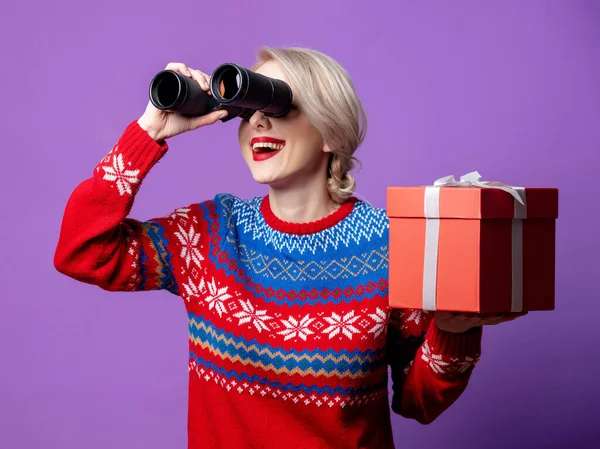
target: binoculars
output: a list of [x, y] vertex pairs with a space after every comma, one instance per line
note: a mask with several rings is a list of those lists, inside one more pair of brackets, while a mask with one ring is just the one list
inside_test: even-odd
[[212, 74], [210, 82], [210, 89], [211, 95], [204, 91], [194, 79], [182, 75], [172, 70], [161, 70], [151, 81], [149, 90], [150, 100], [157, 109], [173, 112], [189, 116], [198, 116], [205, 115], [215, 110], [226, 110], [229, 114], [220, 121], [224, 122], [239, 117], [247, 119], [256, 111], [260, 111], [268, 116], [279, 117], [285, 115], [292, 105], [292, 91], [289, 85], [283, 81], [267, 77], [231, 63], [226, 63], [217, 67]]

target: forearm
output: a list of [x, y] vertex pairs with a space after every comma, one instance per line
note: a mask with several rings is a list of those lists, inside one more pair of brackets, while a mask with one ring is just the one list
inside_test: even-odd
[[126, 129], [114, 148], [96, 167], [92, 177], [82, 182], [72, 193], [66, 206], [54, 259], [56, 270], [76, 279], [110, 289], [122, 289], [136, 266], [125, 269], [125, 265], [137, 264], [136, 260], [137, 254], [133, 252], [131, 246], [139, 245], [140, 222], [126, 219], [132, 207], [134, 199], [142, 181], [148, 172], [164, 154], [167, 150], [167, 144], [161, 145], [154, 141], [136, 122], [132, 122]]
[[432, 321], [424, 341], [418, 350], [413, 360], [396, 376], [403, 378], [394, 383], [396, 391], [392, 402], [392, 408], [396, 413], [424, 424], [430, 423], [451, 406], [466, 389], [472, 372], [481, 352], [481, 341], [482, 333], [481, 328], [476, 328], [463, 334], [455, 334], [439, 330]]

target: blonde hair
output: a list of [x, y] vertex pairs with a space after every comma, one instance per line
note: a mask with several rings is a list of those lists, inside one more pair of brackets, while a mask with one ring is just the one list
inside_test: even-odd
[[266, 62], [273, 61], [279, 64], [291, 85], [295, 88], [295, 101], [313, 126], [317, 129], [332, 151], [329, 161], [327, 187], [331, 198], [338, 203], [342, 203], [354, 194], [356, 183], [350, 172], [358, 161], [353, 155], [364, 139], [367, 126], [366, 115], [347, 71], [334, 59], [318, 51], [301, 47], [279, 48], [262, 47], [258, 54], [258, 61], [254, 69]]

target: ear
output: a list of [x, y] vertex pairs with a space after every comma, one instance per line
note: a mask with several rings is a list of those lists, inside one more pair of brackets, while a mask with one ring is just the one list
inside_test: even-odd
[[328, 146], [327, 142], [323, 141], [322, 150], [325, 153], [332, 153], [333, 151], [329, 145]]

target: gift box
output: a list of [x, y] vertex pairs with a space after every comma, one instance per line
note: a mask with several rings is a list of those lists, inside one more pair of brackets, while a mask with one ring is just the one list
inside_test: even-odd
[[408, 308], [465, 312], [511, 312], [545, 310], [553, 310], [555, 306], [555, 225], [558, 214], [558, 190], [554, 188], [525, 188], [509, 186], [501, 183], [481, 181], [480, 173], [474, 172], [461, 177], [459, 182], [451, 176], [437, 180], [433, 186], [415, 187], [387, 187], [387, 215], [390, 221], [389, 274], [389, 299], [391, 308]]

